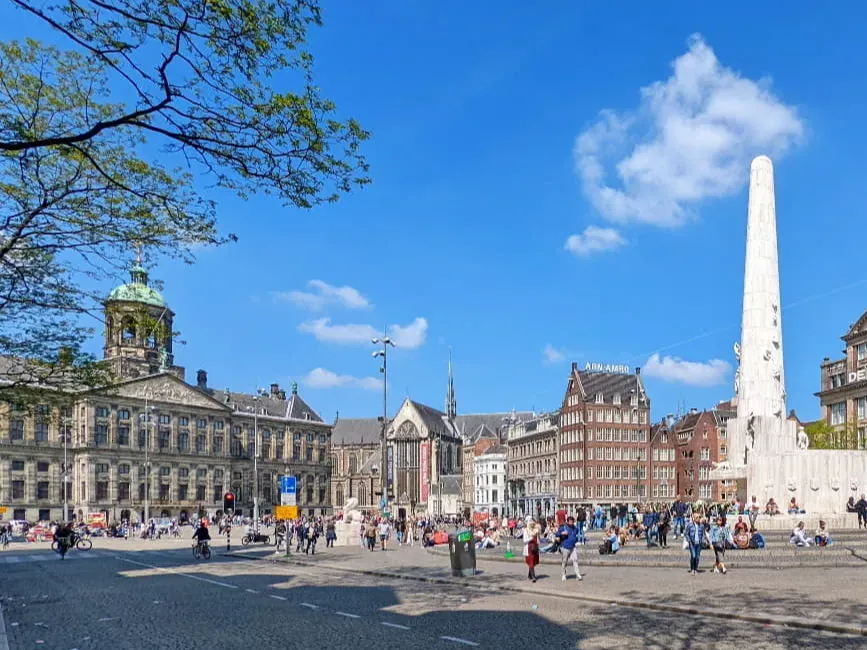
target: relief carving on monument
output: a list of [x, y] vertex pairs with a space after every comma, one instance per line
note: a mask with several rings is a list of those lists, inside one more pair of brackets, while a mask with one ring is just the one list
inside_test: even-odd
[[796, 491], [797, 487], [797, 483], [793, 480], [789, 479], [786, 484], [788, 490], [792, 492]]
[[835, 477], [831, 477], [829, 481], [829, 485], [831, 489], [835, 491], [839, 491], [840, 487], [841, 487], [839, 479]]
[[857, 492], [859, 488], [859, 483], [857, 479], [851, 479], [850, 482], [850, 488], [853, 492]]
[[805, 450], [809, 448], [809, 437], [805, 431], [803, 426], [799, 425], [797, 432], [797, 448], [800, 450]]
[[820, 488], [820, 482], [818, 478], [814, 477], [813, 477], [809, 479], [809, 484], [810, 488], [814, 491], [818, 491]]

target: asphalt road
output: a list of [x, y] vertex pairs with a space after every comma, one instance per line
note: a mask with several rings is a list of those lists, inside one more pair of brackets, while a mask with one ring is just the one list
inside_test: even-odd
[[106, 649], [134, 648], [212, 650], [244, 647], [317, 648], [499, 648], [663, 649], [719, 648], [724, 649], [865, 648], [865, 638], [731, 622], [714, 618], [677, 615], [575, 602], [560, 598], [518, 594], [494, 593], [333, 571], [317, 566], [290, 566], [261, 561], [226, 558], [216, 551], [212, 560], [195, 562], [185, 542], [181, 548], [138, 550], [98, 547], [88, 553], [73, 551], [64, 562], [48, 550], [26, 550], [14, 545], [0, 555], [0, 590], [9, 648]]

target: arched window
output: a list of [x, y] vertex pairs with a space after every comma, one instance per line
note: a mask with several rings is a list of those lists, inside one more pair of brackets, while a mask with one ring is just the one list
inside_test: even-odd
[[349, 461], [349, 475], [357, 473], [358, 465], [357, 458], [355, 454], [350, 454]]
[[122, 340], [127, 342], [136, 340], [136, 328], [134, 320], [131, 316], [125, 316], [122, 322]]

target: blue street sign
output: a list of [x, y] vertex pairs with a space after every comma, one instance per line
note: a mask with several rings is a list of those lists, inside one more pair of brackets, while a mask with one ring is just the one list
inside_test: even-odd
[[297, 494], [296, 483], [296, 476], [281, 476], [281, 494]]

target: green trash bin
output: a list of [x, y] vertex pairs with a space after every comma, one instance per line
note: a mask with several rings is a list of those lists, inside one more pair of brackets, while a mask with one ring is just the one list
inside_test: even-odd
[[473, 576], [476, 572], [476, 559], [475, 546], [471, 530], [462, 530], [452, 533], [448, 535], [452, 575], [458, 577]]

